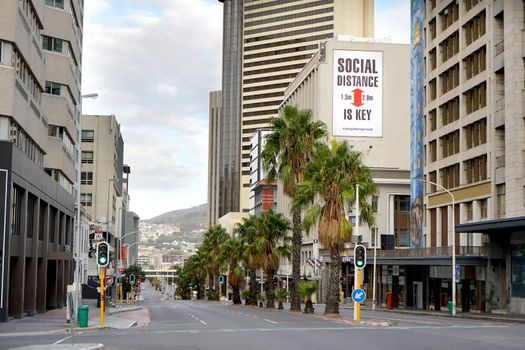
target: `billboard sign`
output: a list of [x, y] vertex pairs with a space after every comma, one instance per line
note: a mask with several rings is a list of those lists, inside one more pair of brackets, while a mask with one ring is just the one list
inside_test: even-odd
[[382, 137], [383, 99], [383, 52], [377, 51], [334, 50], [333, 55], [333, 136], [362, 137]]

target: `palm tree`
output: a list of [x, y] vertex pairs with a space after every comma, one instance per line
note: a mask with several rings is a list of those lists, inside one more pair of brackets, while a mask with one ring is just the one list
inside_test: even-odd
[[244, 248], [244, 242], [238, 237], [232, 237], [225, 243], [221, 252], [221, 260], [225, 262], [228, 267], [228, 282], [232, 287], [233, 293], [232, 298], [234, 304], [241, 304], [240, 293], [240, 288], [244, 281], [244, 276], [243, 271], [241, 266], [242, 256]]
[[313, 294], [317, 291], [317, 282], [315, 281], [301, 281], [298, 286], [298, 290], [300, 295], [304, 298], [306, 299], [304, 313], [314, 313], [314, 309], [313, 304], [311, 298]]
[[290, 254], [290, 244], [291, 238], [289, 234], [291, 227], [291, 223], [283, 214], [275, 212], [271, 209], [261, 214], [258, 219], [258, 229], [261, 248], [261, 266], [267, 275], [266, 294], [267, 300], [266, 308], [275, 308], [274, 281], [274, 277], [279, 267], [280, 258], [289, 258]]
[[334, 139], [330, 145], [324, 144], [317, 145], [314, 149], [311, 160], [305, 170], [305, 180], [297, 186], [297, 190], [293, 204], [294, 208], [303, 209], [307, 208], [304, 219], [304, 225], [307, 233], [313, 225], [318, 222], [318, 234], [319, 242], [330, 251], [330, 275], [325, 314], [339, 313], [338, 295], [339, 287], [339, 278], [341, 270], [340, 253], [343, 247], [343, 243], [351, 240], [352, 226], [345, 214], [345, 208], [355, 204], [356, 196], [356, 185], [359, 185], [360, 193], [359, 201], [361, 218], [370, 226], [374, 223], [373, 209], [366, 199], [377, 191], [369, 171], [362, 163], [361, 154], [352, 150], [346, 141], [338, 144]]
[[[300, 110], [295, 106], [286, 106], [281, 116], [273, 118], [269, 122], [274, 131], [266, 137], [266, 144], [261, 156], [263, 161], [263, 168], [268, 171], [267, 177], [270, 182], [277, 178], [282, 182], [284, 194], [293, 199], [296, 191], [296, 185], [303, 180], [303, 170], [309, 160], [312, 148], [327, 134], [325, 124], [320, 121], [311, 121], [311, 110]], [[293, 233], [292, 244], [292, 277], [290, 285], [291, 303], [290, 311], [300, 311], [301, 299], [296, 289], [300, 278], [300, 255], [302, 243], [301, 220], [301, 213], [299, 209], [292, 208]]]
[[250, 293], [249, 297], [246, 300], [246, 305], [257, 305], [257, 298], [256, 300], [257, 292], [256, 271], [260, 266], [260, 249], [257, 244], [257, 233], [256, 229], [257, 223], [257, 218], [253, 215], [242, 219], [241, 223], [236, 224], [234, 231], [234, 235], [239, 237], [243, 243], [242, 258], [244, 265], [248, 268], [250, 275], [249, 287]]
[[276, 289], [274, 293], [275, 297], [278, 301], [278, 310], [282, 310], [284, 309], [283, 305], [283, 301], [285, 301], [288, 295], [288, 291], [285, 289]]
[[211, 299], [216, 300], [220, 300], [219, 294], [218, 296], [220, 268], [221, 263], [220, 256], [220, 252], [223, 246], [230, 236], [222, 226], [218, 225], [212, 225], [205, 234], [203, 242], [200, 248], [204, 253], [209, 262], [209, 268], [208, 272], [210, 277], [210, 290], [213, 284], [213, 293], [210, 293]]

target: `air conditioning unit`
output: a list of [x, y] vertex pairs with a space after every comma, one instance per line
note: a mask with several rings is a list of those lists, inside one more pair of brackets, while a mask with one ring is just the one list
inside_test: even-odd
[[70, 245], [63, 245], [63, 251], [66, 252], [70, 252], [71, 250], [71, 249]]

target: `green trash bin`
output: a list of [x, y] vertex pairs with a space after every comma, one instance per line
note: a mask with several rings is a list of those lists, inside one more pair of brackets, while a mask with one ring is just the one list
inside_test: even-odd
[[79, 327], [84, 328], [88, 327], [88, 317], [89, 307], [86, 305], [80, 305], [78, 309], [78, 321]]
[[453, 314], [453, 303], [452, 301], [448, 301], [448, 307], [449, 315], [452, 316]]

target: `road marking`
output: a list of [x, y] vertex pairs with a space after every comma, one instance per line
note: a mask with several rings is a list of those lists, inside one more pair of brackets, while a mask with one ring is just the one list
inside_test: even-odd
[[271, 323], [276, 324], [278, 323], [276, 322], [271, 320], [265, 319], [263, 320]]
[[68, 339], [72, 337], [73, 336], [70, 336], [66, 337], [54, 343], [55, 344], [59, 344]]
[[254, 318], [258, 319], [258, 316], [254, 316]]
[[201, 320], [200, 321], [201, 323], [205, 325], [207, 325], [207, 323]]

